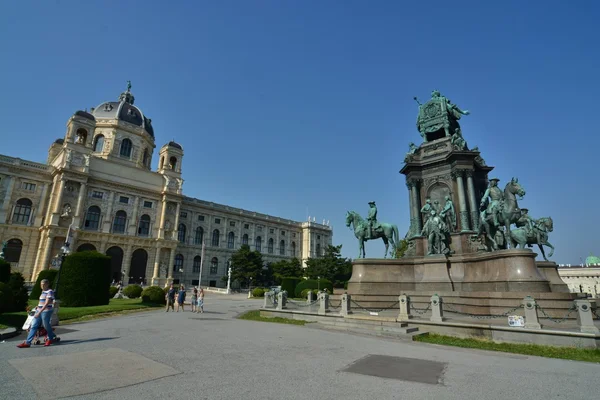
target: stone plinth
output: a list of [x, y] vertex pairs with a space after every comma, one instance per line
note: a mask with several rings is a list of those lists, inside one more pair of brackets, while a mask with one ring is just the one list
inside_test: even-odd
[[541, 261], [543, 262], [536, 262], [537, 268], [542, 274], [549, 282], [552, 292], [570, 293], [570, 291], [567, 284], [563, 281], [558, 273], [558, 265], [553, 262]]

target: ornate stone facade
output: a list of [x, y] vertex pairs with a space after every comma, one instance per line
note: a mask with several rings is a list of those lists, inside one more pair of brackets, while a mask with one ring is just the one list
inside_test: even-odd
[[[262, 252], [266, 263], [296, 257], [303, 261], [322, 253], [327, 245], [332, 244], [332, 227], [314, 222], [299, 222], [183, 196], [182, 171], [183, 147], [172, 141], [160, 148], [158, 171], [151, 170], [155, 134], [150, 121], [133, 103], [134, 99], [128, 87], [117, 102], [106, 102], [89, 112], [78, 111], [68, 120], [66, 138], [57, 140], [50, 146], [47, 165], [0, 155], [0, 241], [7, 241], [5, 258], [30, 281], [35, 279], [40, 271], [49, 267], [67, 239], [72, 251], [95, 250], [111, 256], [114, 280], [162, 284], [171, 279], [188, 284], [197, 284], [202, 263], [202, 285], [225, 287], [222, 277], [227, 275], [228, 259], [243, 243]], [[204, 243], [204, 262], [200, 262]]]

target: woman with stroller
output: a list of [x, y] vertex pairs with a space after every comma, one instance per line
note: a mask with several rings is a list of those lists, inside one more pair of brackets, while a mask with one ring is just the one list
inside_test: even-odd
[[42, 292], [40, 296], [38, 305], [35, 309], [35, 313], [33, 319], [26, 341], [18, 345], [19, 348], [29, 348], [34, 338], [37, 331], [42, 325], [47, 332], [48, 339], [44, 345], [49, 346], [53, 343], [59, 342], [61, 340], [54, 333], [51, 324], [51, 318], [53, 313], [54, 299], [54, 291], [49, 286], [49, 282], [46, 278], [41, 281], [41, 286]]

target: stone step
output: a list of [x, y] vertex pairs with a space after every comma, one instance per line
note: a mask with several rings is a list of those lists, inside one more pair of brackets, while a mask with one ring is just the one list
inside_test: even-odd
[[419, 327], [409, 327], [407, 323], [390, 323], [384, 322], [376, 323], [376, 321], [353, 320], [345, 319], [343, 320], [319, 321], [319, 324], [336, 327], [342, 329], [359, 329], [372, 332], [385, 332], [399, 334], [407, 334], [419, 331]]
[[404, 340], [412, 341], [414, 336], [427, 335], [428, 332], [419, 331], [419, 329], [414, 327], [408, 328], [400, 328], [408, 330], [406, 332], [402, 332], [382, 330], [376, 330], [355, 326], [348, 326], [318, 323], [313, 326], [314, 328], [342, 332], [355, 333], [368, 336], [373, 336], [390, 338]]

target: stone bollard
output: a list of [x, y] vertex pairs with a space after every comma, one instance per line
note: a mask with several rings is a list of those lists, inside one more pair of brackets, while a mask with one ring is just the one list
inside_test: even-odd
[[413, 317], [410, 313], [410, 300], [408, 296], [404, 294], [399, 296], [399, 303], [400, 311], [398, 317], [399, 320], [407, 320], [412, 318]]
[[442, 302], [442, 298], [436, 294], [431, 297], [430, 303], [431, 301], [431, 310], [432, 314], [430, 320], [433, 322], [442, 322], [446, 319], [443, 316]]
[[350, 314], [352, 314], [351, 307], [351, 295], [347, 295], [346, 293], [342, 295], [341, 300], [341, 309], [340, 313], [342, 316], [346, 316]]
[[271, 294], [272, 296], [272, 292], [265, 292], [264, 295], [264, 299], [263, 308], [269, 308], [272, 304], [270, 300], [269, 301]]
[[277, 294], [277, 299], [278, 299], [277, 303], [276, 310], [282, 310], [287, 308], [286, 304], [287, 302], [287, 292], [283, 291], [282, 291]]
[[329, 295], [323, 292], [319, 294], [320, 306], [317, 314], [324, 315], [330, 311], [329, 308]]
[[586, 299], [573, 300], [577, 309], [577, 322], [581, 333], [586, 333], [599, 334], [600, 330], [595, 326], [592, 313], [592, 307], [590, 301]]
[[533, 329], [541, 329], [541, 325], [539, 323], [538, 312], [536, 302], [531, 296], [527, 296], [523, 299], [522, 304], [525, 310], [525, 323], [524, 328]]
[[309, 291], [307, 295], [307, 304], [310, 305], [313, 301], [313, 296], [314, 296], [312, 291]]

